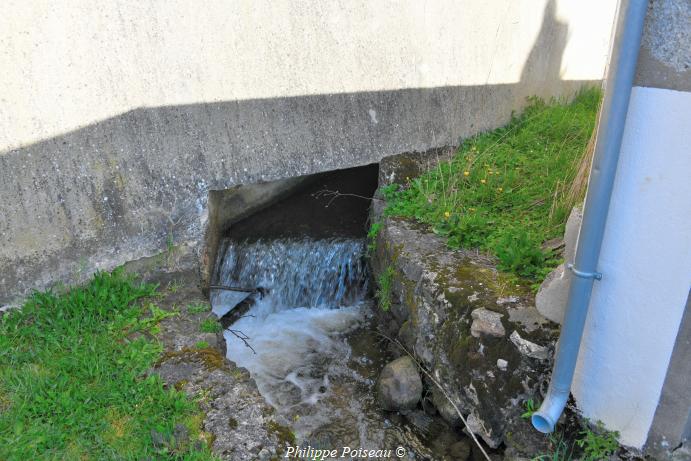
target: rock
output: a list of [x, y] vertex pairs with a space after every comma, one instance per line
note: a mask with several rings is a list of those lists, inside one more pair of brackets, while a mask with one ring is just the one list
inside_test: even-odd
[[[535, 300], [537, 309], [543, 316], [552, 321], [560, 324], [563, 320], [565, 305], [570, 285], [572, 274], [570, 270], [566, 270], [565, 265], [561, 264], [545, 278], [539, 289]], [[564, 259], [567, 263], [572, 262], [574, 258], [578, 235], [582, 219], [582, 211], [575, 206], [572, 210], [567, 222], [564, 239], [565, 243]]]
[[504, 455], [504, 461], [531, 461], [531, 459], [526, 457], [522, 456], [513, 449], [513, 448], [510, 447], [505, 450]]
[[189, 430], [185, 425], [181, 424], [177, 424], [174, 429], [173, 434], [174, 439], [176, 447], [182, 447], [186, 446], [189, 442]]
[[377, 390], [379, 401], [384, 409], [389, 410], [405, 410], [414, 408], [421, 398], [422, 392], [422, 383], [417, 366], [411, 358], [406, 355], [395, 360], [385, 366], [381, 373], [377, 386]]
[[434, 424], [435, 420], [424, 412], [417, 410], [412, 411], [407, 411], [404, 416], [410, 424], [422, 433], [430, 433], [430, 427]]
[[411, 326], [410, 321], [405, 321], [399, 330], [398, 334], [398, 338], [401, 343], [405, 346], [407, 350], [411, 351], [414, 349], [415, 341], [415, 334]]
[[500, 370], [504, 371], [507, 369], [508, 363], [506, 360], [500, 358], [500, 359], [497, 360], [497, 366]]
[[432, 402], [443, 420], [453, 427], [457, 427], [462, 425], [462, 422], [456, 410], [451, 403], [441, 392], [434, 388], [431, 393], [432, 395]]
[[511, 341], [518, 349], [521, 354], [526, 356], [540, 360], [545, 360], [549, 358], [549, 353], [548, 349], [542, 346], [536, 344], [524, 339], [519, 335], [517, 331], [514, 331], [510, 336]]
[[514, 304], [518, 302], [519, 298], [515, 296], [511, 296], [507, 297], [501, 297], [497, 299], [496, 304], [499, 305], [510, 304]]
[[469, 439], [463, 439], [455, 443], [450, 446], [448, 452], [453, 460], [464, 461], [470, 458], [471, 452], [471, 444]]
[[564, 249], [565, 243], [563, 238], [553, 238], [543, 243], [541, 247], [543, 251], [548, 252], [555, 252], [553, 253], [560, 252]]
[[266, 448], [262, 448], [259, 453], [258, 455], [258, 459], [261, 461], [266, 461], [270, 460], [271, 456], [272, 456], [271, 452], [267, 449]]
[[482, 436], [483, 440], [492, 448], [497, 448], [501, 445], [502, 439], [500, 435], [493, 431], [491, 427], [487, 427], [484, 420], [479, 417], [475, 411], [466, 416], [467, 429], [469, 429], [475, 434]]
[[158, 449], [163, 448], [167, 446], [167, 441], [165, 436], [159, 432], [153, 429], [150, 431], [152, 442], [153, 447]]
[[[247, 371], [236, 366], [225, 358], [225, 342], [221, 334], [218, 341], [211, 341], [209, 337], [200, 337], [199, 326], [200, 315], [183, 311], [178, 315], [166, 318], [159, 323], [160, 333], [158, 337], [165, 350], [160, 360], [148, 373], [158, 375], [166, 386], [184, 393], [194, 401], [200, 395], [207, 396], [198, 402], [204, 418], [202, 422], [212, 452], [216, 458], [224, 460], [255, 459], [262, 448], [275, 452], [287, 443], [280, 436], [281, 426], [273, 415], [273, 410], [265, 401]], [[175, 305], [197, 304], [205, 298], [198, 288], [198, 273], [194, 271], [166, 273], [150, 281], [164, 284], [168, 280], [180, 281], [181, 287], [174, 291], [167, 290], [157, 302], [162, 308], [173, 309]], [[156, 432], [151, 432], [152, 442], [156, 448], [177, 449], [192, 446], [201, 449], [201, 440], [192, 440], [186, 426], [177, 425], [170, 439]], [[194, 344], [202, 338], [209, 343], [207, 347], [199, 348]]]
[[506, 333], [501, 321], [502, 314], [497, 313], [483, 308], [472, 310], [471, 315], [473, 319], [471, 327], [471, 335], [477, 338], [483, 335], [498, 337], [503, 337]]

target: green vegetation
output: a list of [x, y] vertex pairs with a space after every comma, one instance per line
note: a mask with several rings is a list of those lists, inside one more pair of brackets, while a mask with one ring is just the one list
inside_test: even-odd
[[210, 306], [208, 304], [204, 303], [199, 303], [195, 304], [191, 304], [187, 306], [187, 309], [188, 313], [192, 314], [196, 314], [208, 312], [210, 310]]
[[546, 103], [534, 97], [522, 115], [514, 117], [507, 126], [466, 140], [451, 160], [404, 185], [390, 185], [382, 190], [389, 203], [386, 214], [411, 217], [430, 226], [434, 232], [447, 238], [450, 247], [478, 248], [496, 255], [500, 269], [528, 279], [539, 280], [558, 264], [558, 258], [542, 249], [542, 244], [552, 238], [561, 237], [571, 208], [582, 200], [589, 156], [585, 156], [595, 121], [601, 93], [597, 88], [581, 92], [570, 104]]
[[[148, 339], [160, 319], [170, 315], [151, 304], [144, 305], [137, 301], [155, 294], [155, 286], [136, 283], [121, 271], [98, 273], [88, 285], [59, 293], [48, 292], [34, 294], [21, 309], [11, 311], [0, 317], [0, 459], [171, 459], [199, 460], [212, 459], [208, 449], [191, 447], [200, 439], [201, 415], [199, 408], [181, 392], [165, 389], [158, 375], [145, 375], [162, 353], [160, 344]], [[170, 440], [178, 424], [186, 426], [193, 442], [154, 447], [153, 435]]]
[[619, 436], [619, 432], [610, 432], [605, 429], [603, 423], [598, 421], [595, 432], [587, 427], [580, 433], [581, 437], [575, 443], [584, 450], [582, 461], [596, 461], [606, 459], [610, 456], [615, 453], [619, 446], [617, 439]]
[[598, 421], [594, 430], [587, 426], [587, 419], [583, 428], [579, 433], [580, 437], [569, 443], [563, 430], [557, 434], [550, 434], [549, 439], [551, 449], [550, 453], [537, 456], [532, 461], [569, 461], [575, 458], [576, 446], [583, 452], [577, 458], [583, 461], [598, 461], [607, 459], [619, 449], [619, 445], [617, 439], [620, 433], [607, 431], [602, 423]]
[[174, 280], [174, 281], [168, 283], [167, 288], [171, 293], [175, 294], [181, 287], [182, 289], [182, 284], [178, 281]]
[[374, 254], [376, 247], [376, 239], [382, 227], [382, 223], [376, 222], [378, 223], [373, 223], [368, 231], [367, 236], [367, 254], [370, 255]]
[[535, 457], [530, 461], [571, 461], [574, 456], [574, 443], [568, 443], [562, 432], [558, 435], [552, 434], [549, 437], [551, 452], [548, 454], [543, 454]]
[[394, 273], [393, 267], [387, 266], [385, 270], [380, 275], [378, 279], [378, 288], [376, 292], [376, 296], [378, 300], [379, 307], [386, 312], [391, 308], [392, 300], [392, 288]]
[[200, 349], [206, 349], [210, 347], [209, 343], [205, 341], [200, 341], [195, 343], [195, 348]]
[[524, 406], [525, 412], [521, 414], [521, 418], [526, 419], [530, 419], [532, 416], [537, 410], [537, 408], [535, 404], [533, 399], [528, 399], [528, 400], [524, 402]]
[[206, 333], [216, 333], [221, 331], [222, 327], [220, 323], [216, 320], [212, 318], [208, 318], [203, 320], [200, 324], [200, 331]]

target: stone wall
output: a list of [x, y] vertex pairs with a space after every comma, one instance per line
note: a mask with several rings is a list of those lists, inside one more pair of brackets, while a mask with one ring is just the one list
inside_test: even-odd
[[[420, 362], [441, 385], [467, 419], [473, 431], [494, 449], [503, 443], [515, 453], [533, 455], [543, 448], [546, 438], [537, 433], [527, 420], [521, 418], [526, 400], [539, 401], [550, 370], [557, 326], [541, 316], [535, 307], [532, 291], [496, 271], [493, 258], [475, 252], [449, 249], [444, 240], [418, 224], [402, 219], [383, 216], [384, 201], [375, 199], [371, 221], [381, 223], [381, 229], [376, 238], [375, 257], [371, 258], [375, 280], [388, 271], [392, 272], [391, 309], [380, 314], [380, 325], [387, 335], [400, 341]], [[414, 172], [425, 168], [414, 166], [426, 162], [424, 155], [407, 154], [382, 160], [380, 186], [388, 184], [392, 178], [414, 177]], [[426, 379], [432, 402], [447, 422], [460, 427], [460, 421], [453, 407], [430, 380]]]

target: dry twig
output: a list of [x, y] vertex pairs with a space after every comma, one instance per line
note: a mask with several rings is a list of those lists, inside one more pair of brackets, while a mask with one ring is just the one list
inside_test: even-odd
[[225, 330], [229, 332], [239, 339], [244, 343], [246, 347], [250, 348], [255, 355], [256, 355], [256, 350], [252, 347], [248, 341], [251, 338], [239, 330], [229, 329]]
[[368, 200], [382, 200], [375, 197], [369, 197], [351, 193], [341, 193], [336, 190], [322, 189], [312, 194], [313, 197], [318, 199], [324, 197], [330, 197], [329, 202], [324, 207], [329, 207], [333, 202], [337, 198], [346, 196], [358, 198]]

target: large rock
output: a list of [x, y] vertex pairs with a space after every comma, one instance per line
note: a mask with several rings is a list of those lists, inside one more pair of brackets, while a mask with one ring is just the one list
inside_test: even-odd
[[414, 408], [421, 399], [423, 387], [417, 366], [411, 358], [406, 355], [395, 360], [384, 367], [381, 373], [377, 386], [377, 392], [380, 403], [385, 410], [406, 410]]
[[501, 314], [482, 308], [471, 311], [471, 316], [473, 320], [471, 327], [471, 335], [478, 338], [484, 335], [496, 337], [503, 337], [506, 333], [501, 321]]
[[[573, 275], [571, 271], [566, 269], [565, 264], [561, 264], [553, 271], [548, 275], [541, 285], [535, 299], [536, 306], [538, 310], [543, 316], [556, 323], [562, 324], [565, 308], [565, 304], [571, 281]], [[566, 225], [564, 240], [565, 244], [564, 255], [564, 260], [568, 263], [573, 262], [582, 218], [582, 210], [576, 207], [571, 212]]]

